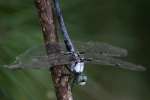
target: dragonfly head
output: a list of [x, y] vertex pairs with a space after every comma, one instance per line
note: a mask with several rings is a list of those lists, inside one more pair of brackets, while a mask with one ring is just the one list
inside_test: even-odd
[[87, 81], [87, 77], [88, 76], [84, 75], [80, 74], [82, 75], [78, 75], [77, 79], [75, 80], [77, 80], [77, 84], [81, 86], [85, 85]]

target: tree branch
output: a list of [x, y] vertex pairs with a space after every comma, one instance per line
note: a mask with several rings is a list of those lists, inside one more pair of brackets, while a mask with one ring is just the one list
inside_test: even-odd
[[[56, 17], [55, 17], [53, 5], [54, 5], [52, 0], [48, 1], [50, 0], [35, 0], [36, 7], [37, 7], [40, 20], [40, 22], [42, 29], [44, 40], [46, 50], [48, 55], [50, 54], [49, 49], [50, 49], [50, 45], [54, 43], [58, 43], [59, 42], [56, 28], [57, 28], [56, 25]], [[69, 76], [64, 76], [64, 73], [65, 75], [67, 71], [65, 67], [63, 65], [61, 66], [54, 66], [51, 71], [52, 78], [54, 85], [56, 93], [57, 99], [58, 100], [73, 100], [70, 86], [69, 81]], [[53, 50], [56, 51], [61, 51], [59, 50]]]

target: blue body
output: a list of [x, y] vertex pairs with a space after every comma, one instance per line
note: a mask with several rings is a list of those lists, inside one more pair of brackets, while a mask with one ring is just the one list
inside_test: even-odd
[[75, 61], [76, 62], [74, 62], [70, 65], [70, 69], [72, 73], [73, 73], [75, 77], [74, 77], [77, 84], [82, 85], [84, 85], [86, 82], [87, 78], [84, 74], [83, 76], [84, 67], [84, 63], [81, 59], [79, 55], [76, 53], [73, 43], [72, 43], [70, 38], [66, 27], [64, 21], [60, 7], [60, 1], [58, 0], [54, 0], [55, 7], [55, 11], [58, 18], [58, 20], [60, 27], [61, 31], [63, 34], [64, 40], [66, 47], [67, 51], [71, 53], [70, 54], [74, 57]]

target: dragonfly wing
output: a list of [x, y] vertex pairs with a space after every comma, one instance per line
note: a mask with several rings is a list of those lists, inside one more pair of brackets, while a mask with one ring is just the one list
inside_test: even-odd
[[52, 54], [54, 55], [49, 55], [49, 57], [47, 56], [33, 56], [29, 58], [27, 59], [29, 60], [27, 60], [23, 58], [17, 58], [15, 62], [14, 63], [10, 65], [6, 65], [4, 66], [5, 68], [14, 69], [31, 69], [29, 68], [36, 69], [45, 69], [45, 68], [47, 69], [53, 66], [62, 65], [71, 64], [73, 60], [71, 60], [71, 58], [69, 56], [65, 55]]
[[[96, 57], [94, 56], [98, 57], [100, 55], [111, 56], [118, 57], [122, 57], [127, 56], [127, 51], [128, 50], [117, 47], [111, 45], [106, 43], [92, 42], [80, 42], [77, 41], [73, 42], [75, 45], [76, 48], [77, 46], [77, 51], [79, 51], [83, 52], [87, 55], [90, 55]], [[47, 54], [46, 53], [46, 52], [44, 44], [40, 44], [38, 45], [33, 47], [26, 51], [27, 52], [23, 54], [23, 56], [28, 55], [32, 56], [37, 55], [35, 56], [40, 55], [42, 56]], [[58, 52], [57, 50], [59, 49], [61, 53], [65, 53], [66, 52], [66, 48], [64, 43], [62, 42], [59, 44], [52, 44], [48, 46], [49, 50], [48, 53], [51, 54]], [[57, 51], [54, 51], [55, 50]]]
[[48, 51], [49, 53], [48, 57], [45, 50], [44, 51], [44, 46], [42, 45], [38, 45], [40, 46], [33, 47], [29, 49], [22, 54], [17, 57], [16, 58], [15, 62], [13, 64], [9, 65], [7, 65], [3, 66], [11, 69], [26, 68], [38, 68], [36, 69], [41, 68], [39, 69], [44, 68], [50, 68], [52, 66], [59, 65], [68, 64], [72, 62], [73, 60], [70, 55], [64, 55], [63, 53], [54, 51], [54, 48], [53, 47], [49, 47], [52, 48]]
[[123, 57], [127, 56], [128, 52], [127, 54], [127, 50], [122, 48], [116, 47], [106, 43], [96, 42], [84, 42], [86, 43], [82, 42], [74, 42], [75, 46], [77, 47], [78, 51], [82, 51], [88, 54], [92, 54], [94, 56], [104, 55], [107, 56], [122, 57]]
[[126, 69], [137, 71], [144, 71], [145, 69], [145, 67], [138, 65], [125, 61], [119, 60], [121, 59], [116, 59], [111, 57], [107, 57], [102, 55], [100, 57], [96, 59], [96, 58], [91, 60], [90, 64], [91, 63], [96, 64], [107, 65], [116, 67]]
[[45, 56], [41, 57], [35, 57], [40, 60], [44, 59], [48, 61], [49, 64], [53, 66], [60, 65], [66, 65], [67, 63], [67, 65], [72, 63], [73, 61], [74, 63], [74, 59], [70, 56], [72, 55], [67, 54], [69, 55], [65, 55], [61, 53], [56, 53], [58, 54], [53, 53], [55, 54], [52, 54], [46, 57]]
[[63, 47], [62, 49], [62, 46], [64, 45], [56, 43], [55, 44], [53, 43], [47, 46], [47, 48], [50, 49], [46, 52], [45, 45], [43, 44], [39, 44], [32, 47], [28, 49], [23, 53], [20, 55], [19, 56], [19, 57], [23, 57], [36, 56], [46, 56], [47, 54], [48, 51], [48, 53], [49, 55], [55, 53], [55, 54], [58, 53], [64, 53], [65, 52]]
[[31, 57], [33, 58], [29, 61], [30, 60], [25, 60], [25, 61], [19, 58], [19, 60], [17, 60], [12, 64], [3, 66], [6, 68], [11, 69], [39, 69], [46, 68], [50, 68], [51, 66], [48, 62], [48, 60], [44, 59], [38, 59], [35, 57]]

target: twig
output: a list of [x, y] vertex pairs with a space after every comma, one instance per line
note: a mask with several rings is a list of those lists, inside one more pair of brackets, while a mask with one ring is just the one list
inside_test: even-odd
[[[49, 55], [49, 51], [50, 47], [49, 46], [53, 43], [58, 43], [59, 41], [58, 42], [58, 37], [56, 27], [56, 19], [55, 17], [53, 5], [54, 5], [52, 0], [48, 1], [50, 0], [35, 0], [36, 6], [37, 7], [40, 20], [40, 23], [42, 28], [44, 40], [45, 45], [47, 52], [48, 56]], [[52, 78], [55, 88], [57, 99], [58, 100], [73, 100], [70, 86], [69, 81], [69, 76], [64, 76], [62, 75], [66, 74], [66, 70], [64, 66], [63, 65], [61, 66], [54, 66], [51, 71]], [[56, 51], [58, 50], [53, 50]]]

